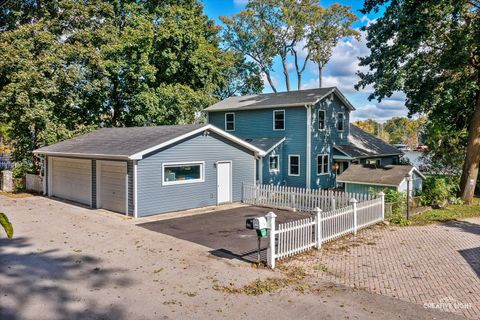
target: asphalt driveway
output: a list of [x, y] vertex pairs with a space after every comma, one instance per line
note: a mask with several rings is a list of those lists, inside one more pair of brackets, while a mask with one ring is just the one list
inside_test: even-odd
[[[275, 209], [275, 210], [264, 208], [249, 206], [189, 216], [151, 222], [137, 225], [139, 226], [154, 231], [181, 239], [196, 243], [212, 249], [210, 253], [216, 256], [230, 259], [235, 258], [249, 262], [253, 262], [257, 260], [257, 248], [258, 244], [257, 239], [256, 232], [253, 230], [246, 229], [246, 219], [254, 217], [264, 216], [270, 211], [274, 211], [277, 216], [277, 224], [302, 218], [309, 217], [308, 214]], [[261, 239], [261, 259], [266, 260], [266, 249], [268, 245], [268, 237]]]

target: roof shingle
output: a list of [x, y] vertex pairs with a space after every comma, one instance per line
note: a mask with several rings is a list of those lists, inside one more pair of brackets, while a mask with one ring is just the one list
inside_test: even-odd
[[402, 182], [405, 177], [415, 167], [408, 165], [391, 165], [383, 167], [376, 167], [372, 165], [363, 165], [359, 164], [357, 165], [352, 165], [345, 171], [337, 177], [337, 182], [341, 182], [362, 183], [383, 185], [394, 186], [398, 186]]

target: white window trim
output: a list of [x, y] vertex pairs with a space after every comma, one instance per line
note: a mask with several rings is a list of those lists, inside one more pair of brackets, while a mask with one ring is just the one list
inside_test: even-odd
[[[336, 129], [340, 132], [344, 132], [345, 128], [345, 113], [343, 112], [339, 112], [337, 113], [337, 117], [336, 121], [337, 120], [335, 124]], [[342, 130], [339, 130], [337, 124], [338, 124], [339, 116], [341, 113], [342, 115]]]
[[[326, 175], [330, 174], [330, 158], [329, 154], [317, 154], [317, 176]], [[328, 162], [327, 168], [327, 172], [320, 172], [318, 171], [319, 165], [319, 157], [321, 157], [322, 161], [321, 167], [323, 171], [324, 164], [323, 161], [323, 157], [326, 156], [327, 156]]]
[[[288, 175], [291, 176], [300, 176], [301, 172], [301, 159], [300, 155], [296, 154], [291, 154], [289, 155], [288, 156]], [[291, 171], [291, 157], [298, 157], [298, 174], [292, 174]]]
[[[193, 161], [191, 162], [176, 162], [162, 163], [162, 186], [178, 185], [196, 183], [200, 183], [205, 181], [205, 161]], [[165, 171], [165, 167], [172, 166], [181, 166], [183, 165], [199, 165], [201, 166], [200, 171], [200, 179], [189, 180], [175, 181], [165, 181], [165, 177], [164, 175]]]
[[[273, 131], [285, 131], [286, 125], [286, 123], [285, 110], [283, 109], [279, 110], [273, 110], [272, 116], [273, 124]], [[283, 129], [275, 129], [275, 113], [277, 112], [282, 112], [283, 114]]]
[[[318, 110], [317, 113], [317, 129], [320, 131], [325, 131], [326, 129], [326, 111], [324, 110]], [[324, 127], [322, 130], [320, 127], [320, 113], [321, 111], [324, 115], [323, 121]]]
[[[270, 155], [269, 158], [269, 172], [280, 172], [280, 159], [279, 155]], [[272, 157], [276, 157], [277, 159], [277, 164], [278, 168], [276, 169], [272, 169], [270, 166], [271, 162], [270, 160]]]
[[[234, 112], [228, 112], [224, 114], [225, 122], [224, 124], [225, 130], [226, 131], [230, 132], [235, 131], [236, 123], [236, 116]], [[232, 130], [228, 130], [227, 127], [227, 115], [233, 115], [233, 128]]]
[[370, 158], [366, 160], [366, 164], [371, 165], [372, 165], [373, 164], [371, 163], [368, 162], [373, 161], [376, 163], [372, 163], [375, 165], [376, 165], [378, 164], [376, 162], [379, 161], [379, 164], [378, 165], [381, 166], [381, 162], [382, 164], [381, 158]]

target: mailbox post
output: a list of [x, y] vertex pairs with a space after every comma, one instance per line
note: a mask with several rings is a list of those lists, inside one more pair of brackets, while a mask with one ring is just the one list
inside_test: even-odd
[[246, 227], [247, 229], [256, 230], [257, 238], [258, 242], [257, 251], [257, 262], [260, 262], [261, 242], [261, 238], [265, 238], [269, 236], [269, 231], [267, 219], [266, 217], [258, 217], [254, 218], [248, 218], [246, 221]]

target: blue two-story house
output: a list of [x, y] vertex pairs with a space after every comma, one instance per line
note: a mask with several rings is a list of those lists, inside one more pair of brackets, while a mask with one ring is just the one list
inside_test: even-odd
[[230, 97], [205, 109], [208, 122], [266, 151], [266, 154], [258, 158], [256, 167], [258, 183], [311, 188], [332, 188], [336, 186], [335, 176], [347, 169], [350, 163], [368, 163], [380, 166], [397, 163], [401, 152], [396, 148], [350, 124], [350, 113], [356, 109], [336, 87], [298, 91]]

